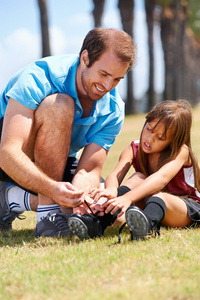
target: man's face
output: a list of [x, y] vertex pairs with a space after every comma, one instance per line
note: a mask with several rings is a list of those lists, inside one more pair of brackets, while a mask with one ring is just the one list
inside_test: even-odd
[[86, 50], [82, 53], [80, 67], [80, 80], [77, 84], [78, 91], [80, 96], [86, 96], [92, 100], [98, 100], [104, 96], [108, 92], [112, 90], [120, 81], [125, 75], [127, 71], [129, 64], [127, 63], [123, 63], [113, 52], [109, 51], [105, 52], [100, 56], [99, 60], [95, 61], [89, 69], [87, 66], [89, 62], [88, 58], [88, 54]]

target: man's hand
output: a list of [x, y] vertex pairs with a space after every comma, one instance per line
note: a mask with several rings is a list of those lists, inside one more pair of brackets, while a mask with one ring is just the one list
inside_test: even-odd
[[85, 193], [81, 190], [79, 190], [72, 185], [71, 183], [67, 182], [56, 182], [56, 183], [53, 194], [51, 197], [56, 203], [62, 207], [67, 208], [73, 208], [81, 205], [84, 201], [83, 194]]

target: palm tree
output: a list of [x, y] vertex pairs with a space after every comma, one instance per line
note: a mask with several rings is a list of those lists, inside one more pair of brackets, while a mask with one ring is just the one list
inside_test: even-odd
[[187, 0], [188, 2], [189, 17], [188, 20], [188, 27], [186, 31], [185, 44], [184, 42], [185, 48], [186, 59], [187, 69], [187, 73], [185, 77], [184, 85], [190, 92], [189, 99], [192, 99], [192, 104], [196, 104], [199, 100], [200, 96], [200, 67], [199, 69], [200, 61], [200, 29], [199, 16], [200, 6], [199, 1], [193, 0]]
[[[123, 26], [123, 30], [126, 32], [133, 38], [133, 30], [134, 10], [134, 0], [119, 0], [118, 3], [118, 7], [120, 11], [122, 26]], [[137, 113], [137, 109], [133, 91], [133, 72], [131, 69], [127, 74], [127, 96], [125, 110], [126, 114], [130, 114]]]
[[163, 7], [163, 11], [161, 17], [161, 35], [164, 54], [165, 66], [165, 82], [164, 99], [176, 99], [184, 96], [184, 81], [183, 77], [185, 71], [186, 73], [184, 43], [186, 27], [187, 17], [187, 2], [180, 2], [180, 0], [172, 0], [170, 4]]
[[148, 98], [148, 105], [147, 110], [150, 110], [156, 103], [155, 93], [154, 84], [154, 72], [155, 74], [154, 65], [154, 46], [153, 48], [154, 42], [153, 32], [154, 28], [154, 18], [156, 2], [158, 1], [154, 0], [150, 0], [152, 1], [146, 0], [145, 0], [145, 4], [146, 16], [148, 32], [148, 40], [149, 60], [149, 79]]
[[50, 56], [51, 55], [50, 50], [49, 34], [48, 23], [48, 19], [47, 4], [47, 0], [38, 0], [38, 2], [40, 13], [40, 17], [41, 23], [40, 21], [41, 26], [42, 42], [42, 57]]
[[94, 6], [93, 13], [92, 11], [94, 19], [95, 27], [99, 27], [101, 26], [103, 13], [104, 8], [105, 0], [93, 0]]

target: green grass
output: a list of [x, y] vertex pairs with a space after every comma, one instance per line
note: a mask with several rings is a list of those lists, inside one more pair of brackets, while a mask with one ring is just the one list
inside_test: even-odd
[[[118, 228], [107, 228], [104, 238], [82, 242], [76, 236], [71, 239], [44, 238], [38, 239], [34, 238], [35, 214], [31, 212], [26, 212], [26, 220], [16, 220], [13, 224], [13, 231], [5, 233], [0, 233], [0, 299], [11, 299], [30, 300], [41, 299], [87, 299], [91, 300], [102, 299], [107, 300], [130, 299], [141, 300], [145, 299], [152, 300], [183, 300], [200, 299], [200, 290], [199, 286], [200, 270], [199, 266], [200, 256], [200, 228], [181, 229], [183, 230], [162, 228], [160, 238], [151, 238], [145, 241], [131, 242], [129, 233], [126, 227], [122, 234], [122, 244], [111, 245], [117, 241], [117, 234]], [[138, 139], [145, 117], [144, 115], [126, 117], [125, 123], [121, 133], [111, 151], [109, 155], [103, 171], [104, 177], [108, 174], [117, 162], [120, 152], [134, 139]], [[200, 135], [199, 131], [200, 125], [200, 106], [194, 109], [194, 123], [192, 132], [193, 148], [200, 161]]]

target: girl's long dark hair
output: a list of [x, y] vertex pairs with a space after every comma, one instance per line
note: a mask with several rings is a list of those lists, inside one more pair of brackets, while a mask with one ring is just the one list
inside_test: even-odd
[[[157, 169], [159, 169], [165, 164], [175, 158], [184, 144], [188, 146], [189, 152], [193, 167], [194, 171], [195, 186], [200, 192], [200, 171], [198, 163], [196, 158], [192, 150], [191, 145], [191, 135], [192, 117], [192, 113], [190, 104], [186, 100], [180, 99], [176, 101], [168, 100], [164, 101], [155, 106], [146, 116], [146, 121], [143, 128], [141, 133], [140, 140], [141, 140], [142, 133], [146, 124], [155, 120], [164, 124], [165, 129], [164, 136], [170, 126], [170, 135], [171, 141], [170, 145], [161, 152], [158, 162]], [[146, 176], [150, 175], [148, 169], [148, 162], [147, 155], [142, 149], [140, 144], [139, 151], [139, 161], [142, 171]]]

